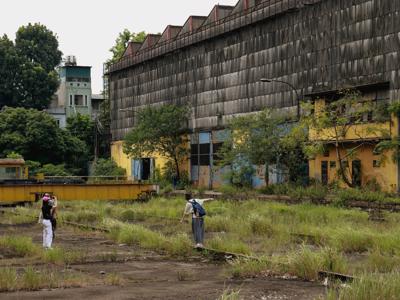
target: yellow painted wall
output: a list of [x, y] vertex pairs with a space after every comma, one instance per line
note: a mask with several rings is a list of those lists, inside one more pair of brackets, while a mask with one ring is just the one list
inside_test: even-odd
[[[128, 179], [132, 179], [131, 177], [132, 171], [132, 167], [131, 158], [128, 157], [123, 151], [123, 141], [116, 141], [118, 142], [113, 142], [111, 145], [111, 156], [114, 161], [121, 167], [126, 169], [127, 173]], [[153, 158], [154, 158], [155, 162], [155, 168], [160, 170], [161, 171], [162, 171], [168, 160], [164, 157], [160, 155], [154, 155], [154, 154], [148, 157]], [[186, 158], [181, 164], [181, 170], [189, 171], [188, 170], [188, 161]]]
[[[365, 185], [369, 181], [375, 179], [379, 184], [383, 190], [387, 191], [396, 192], [397, 190], [398, 177], [397, 170], [397, 163], [392, 161], [392, 153], [388, 152], [381, 155], [373, 155], [374, 145], [367, 145], [359, 148], [356, 157], [348, 158], [346, 159], [350, 165], [348, 169], [351, 173], [352, 161], [357, 159], [361, 161], [362, 184]], [[347, 186], [342, 182], [337, 174], [339, 167], [339, 163], [336, 156], [335, 146], [329, 146], [329, 156], [319, 155], [313, 160], [309, 160], [309, 169], [310, 177], [321, 181], [321, 161], [328, 161], [328, 177], [329, 183], [338, 182], [340, 186], [345, 187]], [[380, 167], [373, 167], [373, 160], [381, 161]], [[335, 161], [336, 163], [336, 167], [331, 169], [330, 162]], [[342, 157], [346, 156], [345, 150], [341, 150]], [[354, 144], [351, 148], [355, 148]]]
[[[394, 114], [388, 122], [378, 123], [374, 122], [368, 123], [364, 123], [352, 125], [346, 133], [339, 139], [342, 141], [351, 141], [363, 139], [375, 139], [392, 137], [397, 135], [397, 128], [398, 121]], [[336, 135], [334, 129], [325, 129], [318, 132], [311, 128], [309, 132], [309, 140], [326, 141], [333, 141]], [[322, 111], [325, 105], [325, 100], [321, 99], [315, 101], [314, 107], [316, 115], [317, 114]]]

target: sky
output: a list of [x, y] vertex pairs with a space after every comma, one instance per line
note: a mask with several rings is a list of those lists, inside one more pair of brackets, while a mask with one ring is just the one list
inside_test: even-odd
[[63, 56], [74, 54], [77, 58], [78, 65], [92, 66], [92, 93], [99, 93], [102, 89], [102, 65], [110, 56], [109, 50], [114, 44], [119, 32], [126, 28], [134, 32], [144, 31], [148, 33], [157, 33], [162, 32], [168, 24], [175, 25], [183, 25], [190, 15], [208, 15], [215, 4], [227, 5], [235, 5], [238, 0], [96, 0], [69, 0], [65, 1], [55, 0], [13, 0], [9, 1], [3, 0], [4, 2], [0, 11], [0, 35], [6, 34], [13, 39], [18, 28], [29, 23], [41, 23], [57, 34]]

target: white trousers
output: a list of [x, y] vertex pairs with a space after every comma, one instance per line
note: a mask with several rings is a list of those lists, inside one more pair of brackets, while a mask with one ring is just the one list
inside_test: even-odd
[[51, 220], [43, 219], [43, 223], [42, 221], [43, 227], [43, 247], [46, 248], [51, 248], [53, 236]]

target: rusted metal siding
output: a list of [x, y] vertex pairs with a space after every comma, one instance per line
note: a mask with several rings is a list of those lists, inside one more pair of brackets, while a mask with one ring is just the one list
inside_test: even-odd
[[[135, 111], [146, 105], [160, 105], [164, 103], [191, 104], [193, 108], [193, 118], [189, 126], [196, 130], [214, 128], [225, 124], [233, 115], [258, 111], [266, 107], [295, 109], [295, 94], [286, 85], [260, 83], [259, 79], [263, 77], [288, 81], [305, 94], [382, 82], [390, 82], [390, 99], [399, 99], [400, 1], [386, 0], [306, 0], [277, 0], [264, 2], [245, 11], [241, 11], [216, 24], [200, 27], [190, 35], [176, 39], [160, 47], [154, 47], [138, 55], [129, 57], [111, 67], [110, 80], [110, 91], [112, 115], [112, 130], [113, 140], [120, 140], [135, 123]], [[125, 108], [134, 109], [128, 112], [119, 110]]]

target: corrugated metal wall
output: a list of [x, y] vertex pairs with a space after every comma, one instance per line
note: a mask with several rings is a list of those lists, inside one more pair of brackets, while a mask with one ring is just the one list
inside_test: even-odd
[[252, 9], [230, 17], [223, 23], [200, 30], [187, 37], [123, 60], [111, 67], [110, 88], [113, 140], [121, 140], [135, 123], [135, 111], [146, 105], [157, 105], [165, 103], [191, 104], [193, 108], [193, 120], [190, 125], [194, 129], [212, 128], [222, 124], [234, 114], [257, 111], [267, 107], [294, 107], [295, 94], [285, 85], [259, 83], [261, 77], [280, 79], [291, 83], [305, 94], [319, 91], [340, 89], [346, 87], [390, 81], [390, 99], [399, 99], [400, 1], [388, 0], [314, 0], [312, 5], [304, 5], [303, 1], [287, 0], [274, 0], [269, 6], [260, 5], [258, 9]]

